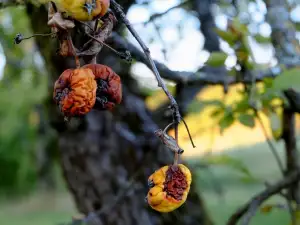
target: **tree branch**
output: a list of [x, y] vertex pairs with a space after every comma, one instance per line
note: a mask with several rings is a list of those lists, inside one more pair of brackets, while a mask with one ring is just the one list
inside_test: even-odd
[[[280, 62], [288, 67], [292, 67], [299, 63], [300, 58], [299, 55], [299, 50], [300, 46], [296, 36], [296, 30], [289, 16], [289, 12], [285, 0], [270, 0], [265, 2], [268, 10], [267, 17], [269, 23], [272, 29], [271, 39], [275, 49], [275, 53]], [[283, 127], [282, 138], [285, 144], [286, 166], [286, 170], [285, 172], [286, 176], [298, 170], [300, 166], [299, 155], [297, 148], [296, 142], [295, 119], [295, 112], [294, 110], [299, 108], [299, 94], [291, 89], [284, 92], [290, 103], [290, 106], [284, 106], [282, 124]], [[298, 211], [300, 207], [300, 183], [298, 182], [290, 186], [288, 192], [289, 197], [294, 200], [297, 206]], [[294, 212], [292, 215], [292, 220], [293, 224], [296, 224]]]
[[[199, 72], [175, 71], [171, 70], [164, 64], [154, 60], [154, 62], [159, 72], [163, 78], [177, 83], [190, 84], [213, 84], [211, 85], [220, 84], [224, 84], [225, 79], [228, 84], [245, 83], [251, 83], [252, 79], [250, 73], [245, 74], [245, 78], [241, 79], [238, 79], [232, 76], [229, 76], [227, 73], [223, 75], [219, 74], [215, 74], [220, 72], [219, 68], [204, 68], [199, 70]], [[111, 36], [107, 41], [112, 46], [116, 49], [120, 48], [130, 50], [132, 57], [148, 66], [150, 68], [150, 64], [146, 57], [140, 49], [133, 44], [127, 41], [119, 35], [117, 33], [113, 32]], [[261, 81], [265, 78], [269, 77], [273, 78], [280, 74], [281, 70], [279, 67], [275, 67], [262, 71], [252, 71], [253, 75], [256, 77], [256, 81]]]
[[274, 156], [278, 166], [281, 172], [283, 176], [284, 174], [284, 168], [279, 156], [276, 148], [273, 144], [271, 140], [268, 136], [267, 130], [263, 123], [263, 121], [258, 112], [256, 109], [254, 109], [255, 115], [258, 120], [259, 123], [263, 131], [263, 132], [268, 144], [271, 151]]
[[150, 16], [149, 20], [145, 22], [143, 22], [144, 25], [148, 24], [150, 22], [155, 20], [156, 19], [165, 15], [171, 11], [175, 9], [180, 8], [186, 5], [191, 2], [191, 0], [187, 0], [185, 1], [184, 1], [180, 3], [179, 4], [172, 7], [161, 13], [156, 13]]
[[181, 120], [181, 116], [180, 114], [178, 105], [175, 99], [169, 91], [166, 86], [160, 75], [158, 70], [150, 54], [150, 50], [149, 49], [142, 40], [138, 34], [132, 26], [126, 16], [121, 7], [115, 0], [111, 0], [110, 4], [112, 8], [116, 14], [126, 26], [131, 33], [135, 38], [142, 48], [146, 58], [150, 66], [150, 67], [154, 74], [158, 83], [158, 86], [161, 87], [169, 99], [174, 113], [174, 117], [177, 125]]
[[297, 182], [300, 178], [300, 171], [298, 170], [292, 173], [284, 178], [273, 185], [268, 187], [263, 191], [254, 196], [245, 204], [234, 213], [230, 218], [227, 223], [227, 225], [235, 225], [244, 215], [243, 225], [244, 225], [248, 224], [251, 218], [255, 213], [262, 203], [268, 199], [272, 196], [279, 193], [284, 189]]

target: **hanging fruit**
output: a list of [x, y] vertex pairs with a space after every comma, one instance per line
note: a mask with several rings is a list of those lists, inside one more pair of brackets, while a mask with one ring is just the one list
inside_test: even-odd
[[91, 69], [86, 68], [80, 68], [76, 69], [68, 69], [63, 72], [55, 83], [53, 96], [54, 100], [59, 107], [64, 116], [69, 117], [80, 116], [84, 115], [90, 111], [93, 107], [95, 105], [96, 97], [97, 84], [95, 80], [95, 77]]
[[188, 193], [189, 193], [190, 187], [192, 181], [192, 177], [190, 171], [187, 167], [182, 164], [175, 165], [165, 166], [161, 168], [156, 171], [149, 177], [148, 182], [150, 189], [147, 195], [147, 201], [150, 206], [155, 210], [161, 212], [170, 212], [178, 208], [186, 201]]

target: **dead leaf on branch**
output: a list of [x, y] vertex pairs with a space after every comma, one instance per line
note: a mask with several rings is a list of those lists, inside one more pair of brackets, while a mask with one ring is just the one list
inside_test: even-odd
[[117, 20], [113, 14], [111, 13], [109, 13], [109, 14], [106, 18], [102, 20], [102, 24], [103, 23], [101, 27], [99, 27], [95, 34], [92, 33], [94, 32], [90, 30], [89, 34], [95, 37], [98, 41], [92, 40], [86, 43], [83, 47], [79, 53], [78, 51], [78, 56], [93, 56], [98, 54], [101, 50], [103, 46], [104, 45], [98, 42], [103, 42], [107, 41], [106, 40], [111, 34], [114, 26], [117, 21]]
[[65, 20], [60, 12], [56, 12], [48, 21], [48, 25], [51, 26], [58, 27], [60, 29], [65, 30], [74, 28], [75, 26], [74, 22], [70, 20], [66, 19]]
[[54, 8], [52, 3], [49, 3], [48, 10], [48, 25], [52, 27], [52, 32], [54, 32], [54, 28], [57, 33], [58, 29], [64, 30], [71, 29], [75, 27], [75, 23], [71, 20], [70, 20], [63, 18], [62, 14]]

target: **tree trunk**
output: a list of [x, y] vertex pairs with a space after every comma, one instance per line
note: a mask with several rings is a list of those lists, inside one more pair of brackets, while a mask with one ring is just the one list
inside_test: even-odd
[[[141, 224], [145, 225], [176, 224], [180, 225], [197, 224], [209, 225], [211, 221], [206, 212], [202, 199], [195, 186], [195, 176], [186, 204], [174, 212], [166, 214], [157, 213], [146, 204], [144, 199], [148, 191], [147, 180], [149, 175], [159, 168], [172, 162], [172, 154], [163, 147], [158, 139], [154, 136], [153, 131], [159, 128], [153, 121], [151, 113], [147, 109], [144, 102], [137, 94], [135, 82], [129, 75], [129, 65], [125, 65], [104, 49], [100, 55], [105, 56], [105, 64], [109, 65], [121, 76], [123, 83], [123, 98], [122, 103], [113, 114], [109, 112], [101, 112], [93, 110], [83, 119], [72, 119], [70, 123], [65, 124], [61, 115], [59, 115], [57, 107], [52, 102], [53, 83], [61, 72], [67, 68], [74, 67], [74, 61], [60, 58], [55, 53], [55, 42], [46, 38], [37, 38], [37, 44], [41, 53], [44, 57], [49, 74], [49, 98], [47, 104], [49, 119], [53, 127], [57, 130], [60, 155], [62, 168], [67, 185], [75, 200], [78, 210], [85, 214], [101, 210], [97, 224], [120, 224], [124, 225]], [[27, 9], [34, 33], [48, 33], [46, 10], [42, 7], [38, 9], [32, 5], [28, 4]], [[104, 58], [99, 55], [98, 62]]]

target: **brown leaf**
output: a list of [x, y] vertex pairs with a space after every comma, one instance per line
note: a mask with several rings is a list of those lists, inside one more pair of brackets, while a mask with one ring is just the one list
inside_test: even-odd
[[50, 19], [48, 21], [48, 25], [51, 26], [57, 27], [59, 29], [65, 30], [74, 28], [75, 27], [75, 23], [73, 21], [69, 20], [63, 18], [61, 13], [59, 12], [55, 12], [52, 17], [51, 14], [48, 14], [49, 17], [50, 15]]
[[[98, 29], [96, 33], [95, 38], [101, 42], [105, 42], [105, 40], [109, 37], [112, 32], [114, 25], [116, 22], [117, 21], [115, 17], [112, 13], [108, 13], [110, 14], [104, 19], [103, 20], [103, 25]], [[84, 51], [79, 52], [78, 55], [79, 56], [93, 56], [98, 54], [101, 50], [103, 46], [102, 44], [94, 40], [90, 42], [89, 45], [85, 45]], [[90, 35], [93, 35], [91, 32]]]
[[67, 41], [69, 40], [63, 39], [65, 40], [60, 40], [60, 46], [59, 51], [58, 53], [62, 56], [66, 57], [67, 56], [74, 56], [72, 49], [72, 47], [71, 47], [69, 42]]

